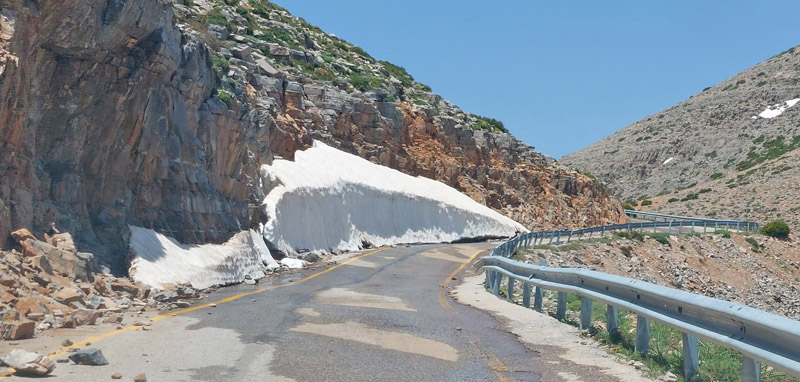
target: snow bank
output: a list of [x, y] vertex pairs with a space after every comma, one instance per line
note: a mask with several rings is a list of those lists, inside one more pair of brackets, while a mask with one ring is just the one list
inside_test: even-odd
[[129, 248], [132, 260], [129, 274], [132, 279], [150, 287], [162, 288], [164, 284], [175, 283], [190, 283], [193, 287], [201, 289], [213, 286], [242, 282], [247, 275], [257, 279], [265, 276], [265, 270], [280, 267], [270, 254], [262, 237], [256, 232], [252, 230], [240, 232], [223, 244], [186, 245], [150, 229], [129, 226], [131, 233]]
[[450, 242], [461, 239], [485, 237], [507, 237], [527, 230], [520, 224], [478, 203], [456, 190], [442, 183], [422, 177], [413, 177], [330, 147], [316, 140], [312, 148], [295, 154], [295, 161], [276, 159], [273, 164], [261, 167], [265, 184], [276, 186], [268, 192], [263, 204], [268, 220], [262, 230], [266, 239], [278, 249], [287, 253], [295, 253], [298, 249], [319, 250], [358, 250], [366, 243], [376, 246], [410, 243]]
[[[800, 101], [800, 97], [795, 99], [789, 100], [782, 103], [777, 104], [770, 106], [758, 115], [758, 117], [765, 118], [774, 118], [782, 114], [786, 110], [794, 106]], [[755, 120], [756, 116], [753, 117]]]

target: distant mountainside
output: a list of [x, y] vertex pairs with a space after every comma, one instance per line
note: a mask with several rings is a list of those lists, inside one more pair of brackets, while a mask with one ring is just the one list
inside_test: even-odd
[[629, 202], [648, 200], [646, 209], [675, 213], [760, 220], [784, 219], [800, 227], [800, 199], [797, 194], [800, 189], [800, 68], [800, 47], [794, 47], [695, 95], [682, 103], [637, 122], [590, 146], [564, 157], [562, 162], [588, 172], [607, 182], [618, 196]]
[[532, 228], [597, 225], [624, 219], [619, 203], [601, 183], [554, 162], [507, 133], [501, 122], [464, 112], [418, 82], [400, 66], [373, 58], [359, 47], [328, 34], [274, 4], [261, 0], [91, 0], [35, 1], [9, 0], [0, 5], [0, 226], [0, 238], [6, 239], [13, 228], [28, 227], [38, 235], [54, 222], [59, 229], [74, 233], [79, 246], [111, 262], [122, 263], [127, 252], [128, 225], [150, 228], [184, 243], [221, 243], [240, 231], [261, 226], [266, 218], [261, 206], [264, 195], [261, 165], [269, 164], [276, 155], [291, 159], [295, 151], [309, 147], [314, 139], [402, 172], [436, 179], [460, 190], [476, 200]]

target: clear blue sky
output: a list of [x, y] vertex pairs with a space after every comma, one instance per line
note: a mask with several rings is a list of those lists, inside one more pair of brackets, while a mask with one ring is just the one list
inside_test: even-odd
[[558, 158], [586, 146], [644, 117], [669, 107], [753, 65], [800, 43], [800, 1], [681, 0], [637, 1], [421, 0], [391, 1], [367, 0], [276, 0], [278, 4], [326, 31], [362, 47], [374, 57], [405, 67], [414, 77], [466, 111], [501, 119], [514, 135], [546, 154]]

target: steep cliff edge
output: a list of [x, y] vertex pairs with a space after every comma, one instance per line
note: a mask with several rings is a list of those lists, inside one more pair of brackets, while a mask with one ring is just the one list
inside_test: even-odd
[[531, 227], [580, 226], [621, 220], [619, 204], [595, 181], [559, 165], [506, 133], [497, 121], [468, 114], [434, 94], [399, 67], [374, 59], [361, 49], [325, 33], [271, 3], [259, 1], [200, 1], [175, 3], [161, 0], [14, 0], [3, 2], [0, 34], [0, 237], [7, 238], [11, 229], [24, 226], [41, 233], [54, 221], [60, 229], [75, 233], [78, 244], [121, 269], [125, 257], [128, 224], [154, 229], [183, 243], [221, 243], [264, 219], [259, 207], [264, 196], [259, 187], [259, 166], [270, 163], [274, 154], [289, 158], [316, 139], [411, 175], [424, 175], [455, 187], [477, 200]]

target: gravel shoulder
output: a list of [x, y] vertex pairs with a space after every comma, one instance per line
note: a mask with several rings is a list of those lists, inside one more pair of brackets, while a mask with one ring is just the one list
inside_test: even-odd
[[484, 275], [474, 275], [466, 278], [450, 293], [458, 302], [488, 312], [498, 320], [507, 331], [515, 334], [524, 345], [539, 352], [545, 364], [552, 366], [552, 370], [542, 376], [542, 381], [622, 381], [626, 382], [655, 381], [619, 358], [608, 353], [595, 342], [590, 339], [582, 339], [578, 329], [560, 322], [545, 314], [510, 303], [491, 294], [483, 287]]

